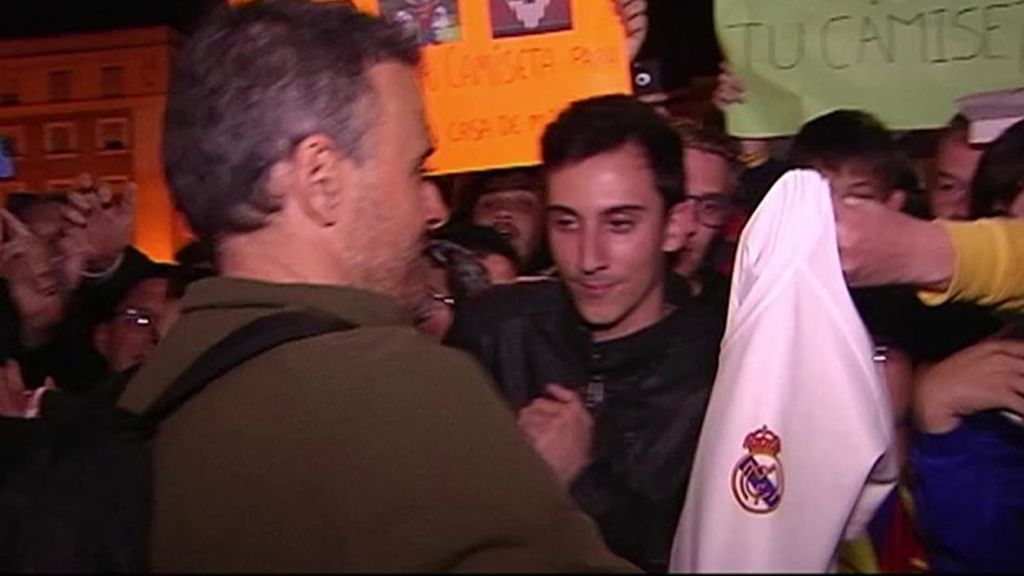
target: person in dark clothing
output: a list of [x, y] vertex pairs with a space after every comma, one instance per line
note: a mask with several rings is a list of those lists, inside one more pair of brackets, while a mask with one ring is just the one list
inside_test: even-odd
[[4, 258], [6, 262], [5, 280], [0, 289], [0, 314], [5, 320], [0, 338], [0, 356], [19, 361], [26, 384], [31, 388], [40, 387], [47, 377], [52, 377], [67, 391], [80, 391], [77, 387], [101, 380], [106, 369], [102, 356], [91, 346], [92, 329], [138, 281], [148, 275], [154, 262], [129, 245], [133, 218], [133, 191], [129, 190], [118, 199], [108, 189], [92, 187], [91, 179], [83, 175], [76, 190], [65, 198], [24, 195], [9, 199], [13, 212], [5, 212]]
[[473, 353], [490, 370], [507, 402], [517, 411], [521, 429], [585, 512], [596, 520], [610, 549], [648, 571], [665, 572], [703, 417], [717, 365], [718, 347], [724, 326], [721, 317], [695, 299], [665, 295], [670, 254], [681, 247], [693, 222], [693, 203], [686, 200], [682, 148], [678, 135], [653, 109], [627, 96], [608, 96], [576, 102], [546, 129], [543, 142], [548, 240], [560, 278], [498, 286], [467, 305], [457, 319], [447, 342]]
[[113, 409], [132, 377], [176, 319], [178, 302], [189, 284], [208, 275], [205, 271], [169, 265], [153, 265], [145, 274], [110, 311], [109, 315], [94, 328], [93, 337], [103, 367], [94, 374], [78, 374], [80, 378], [95, 378], [88, 382], [70, 381], [57, 389], [54, 378], [48, 378], [45, 386], [34, 390], [27, 386], [19, 364], [13, 361], [0, 368], [0, 436], [5, 439], [0, 456], [0, 483], [27, 460], [40, 452], [40, 447], [50, 442], [63, 443], [85, 435], [93, 422], [103, 422], [102, 417]]

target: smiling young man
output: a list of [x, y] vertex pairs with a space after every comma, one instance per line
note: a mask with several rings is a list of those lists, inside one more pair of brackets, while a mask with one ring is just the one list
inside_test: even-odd
[[506, 400], [517, 411], [521, 428], [552, 471], [599, 526], [611, 550], [649, 571], [666, 571], [675, 522], [681, 508], [692, 459], [715, 371], [722, 328], [719, 314], [692, 299], [670, 304], [664, 294], [670, 254], [680, 249], [692, 225], [692, 202], [685, 201], [683, 157], [679, 136], [652, 108], [628, 96], [604, 96], [574, 103], [545, 130], [543, 145], [548, 243], [561, 279], [519, 283], [494, 289], [469, 306], [458, 319], [448, 341], [475, 354], [494, 375]]

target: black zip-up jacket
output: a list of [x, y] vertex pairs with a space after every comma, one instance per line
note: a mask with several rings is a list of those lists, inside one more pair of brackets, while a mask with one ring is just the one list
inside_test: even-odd
[[672, 294], [670, 300], [677, 309], [664, 320], [637, 333], [613, 341], [593, 343], [561, 282], [539, 281], [497, 287], [462, 308], [447, 341], [473, 354], [491, 371], [509, 405], [517, 411], [542, 394], [546, 384], [557, 383], [579, 390], [595, 421], [592, 461], [570, 488], [575, 500], [598, 524], [609, 548], [648, 572], [665, 572], [706, 407], [716, 372], [719, 346], [724, 327], [724, 309], [709, 302]]

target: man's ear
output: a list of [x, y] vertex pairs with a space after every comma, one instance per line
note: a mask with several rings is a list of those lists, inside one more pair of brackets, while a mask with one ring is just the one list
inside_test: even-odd
[[103, 322], [95, 326], [92, 335], [92, 342], [96, 350], [105, 358], [109, 356], [111, 344], [111, 325], [107, 322]]
[[902, 211], [906, 203], [907, 197], [907, 193], [901, 189], [895, 189], [886, 200], [885, 205], [889, 208], [896, 211]]
[[676, 204], [670, 208], [666, 218], [662, 244], [662, 252], [672, 253], [682, 249], [691, 233], [694, 222], [692, 211], [695, 203], [691, 201], [684, 201]]
[[333, 139], [322, 134], [314, 134], [302, 140], [293, 151], [290, 164], [294, 186], [295, 199], [305, 215], [319, 226], [333, 226], [340, 218], [343, 193], [353, 188], [355, 164], [343, 153]]

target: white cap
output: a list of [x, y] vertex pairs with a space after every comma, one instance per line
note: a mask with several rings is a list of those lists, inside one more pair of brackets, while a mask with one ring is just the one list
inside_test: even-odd
[[999, 137], [1006, 129], [1024, 118], [1024, 88], [977, 93], [957, 99], [957, 104], [961, 114], [969, 120], [969, 128], [968, 139], [973, 144], [987, 144]]

